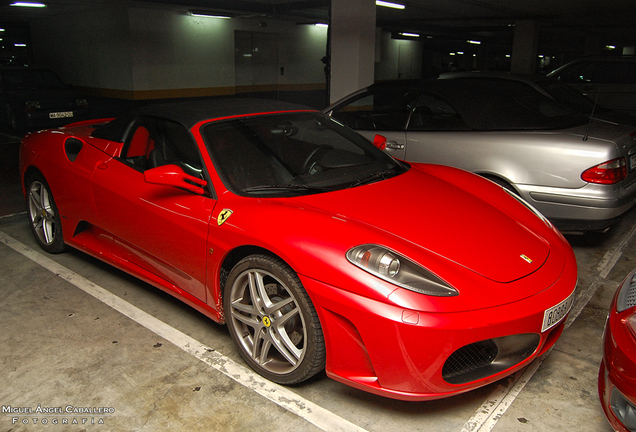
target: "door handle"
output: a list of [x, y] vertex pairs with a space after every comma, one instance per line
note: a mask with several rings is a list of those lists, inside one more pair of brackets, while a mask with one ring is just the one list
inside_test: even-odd
[[395, 141], [387, 141], [386, 145], [386, 149], [397, 150], [401, 150], [405, 148], [404, 144], [399, 144]]

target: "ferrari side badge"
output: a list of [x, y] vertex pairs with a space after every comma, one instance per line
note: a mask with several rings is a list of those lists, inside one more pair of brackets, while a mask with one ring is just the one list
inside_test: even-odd
[[217, 222], [218, 226], [220, 226], [227, 221], [228, 218], [232, 215], [233, 211], [229, 209], [223, 209], [219, 214], [217, 218]]
[[523, 254], [519, 256], [527, 262], [532, 264], [533, 260], [524, 254]]

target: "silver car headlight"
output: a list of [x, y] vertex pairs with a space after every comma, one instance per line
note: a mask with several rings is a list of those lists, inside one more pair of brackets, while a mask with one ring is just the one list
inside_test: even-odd
[[447, 297], [460, 295], [458, 291], [447, 283], [426, 269], [395, 252], [381, 246], [370, 244], [365, 244], [350, 249], [346, 254], [347, 260], [356, 266], [381, 279], [403, 288], [426, 295]]

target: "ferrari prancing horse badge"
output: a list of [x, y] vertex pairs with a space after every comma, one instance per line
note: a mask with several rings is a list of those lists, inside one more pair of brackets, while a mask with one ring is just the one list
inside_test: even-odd
[[232, 215], [233, 211], [228, 209], [223, 209], [219, 214], [217, 220], [218, 226], [220, 226], [227, 221], [228, 218]]

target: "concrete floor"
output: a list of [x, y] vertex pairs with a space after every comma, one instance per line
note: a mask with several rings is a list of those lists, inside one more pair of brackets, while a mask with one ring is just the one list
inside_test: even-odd
[[[302, 385], [281, 389], [263, 382], [246, 371], [226, 329], [169, 296], [76, 250], [53, 256], [41, 252], [30, 232], [17, 176], [17, 138], [10, 133], [0, 131], [0, 402], [0, 431], [72, 430], [77, 431], [243, 430], [304, 431], [481, 431], [610, 431], [598, 401], [597, 376], [601, 355], [602, 332], [609, 303], [620, 281], [636, 265], [635, 210], [607, 233], [568, 237], [579, 262], [579, 281], [576, 302], [563, 335], [551, 352], [514, 376], [468, 394], [433, 402], [409, 403], [377, 397], [340, 384], [320, 374]], [[65, 412], [66, 407], [102, 408], [101, 413]], [[22, 413], [7, 410], [59, 408], [64, 412]]]

